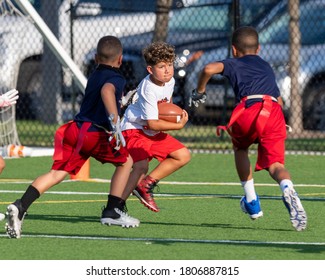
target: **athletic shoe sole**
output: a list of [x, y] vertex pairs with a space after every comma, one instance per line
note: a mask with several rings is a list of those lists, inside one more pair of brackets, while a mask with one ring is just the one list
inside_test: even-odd
[[263, 213], [261, 210], [259, 213], [251, 215], [249, 213], [250, 218], [253, 220], [255, 220], [261, 217], [263, 217]]
[[302, 231], [306, 229], [307, 225], [307, 216], [305, 211], [297, 194], [294, 190], [287, 188], [285, 190], [282, 198], [285, 205], [289, 212], [290, 218], [292, 225], [296, 230], [297, 231]]
[[101, 224], [106, 225], [115, 225], [125, 227], [127, 228], [132, 227], [138, 227], [140, 223], [141, 222], [137, 219], [130, 216], [125, 212], [122, 211], [117, 208], [114, 208], [114, 210], [119, 216], [119, 218], [102, 217], [100, 221], [101, 221]]
[[120, 226], [124, 228], [132, 228], [139, 227], [139, 223], [127, 223], [119, 218], [120, 219], [105, 218], [101, 218], [101, 224], [110, 226], [113, 225]]
[[154, 212], [159, 212], [160, 210], [159, 208], [155, 207], [150, 204], [144, 199], [143, 198], [138, 191], [135, 190], [137, 189], [133, 190], [133, 195], [135, 195], [140, 201], [140, 202], [150, 210]]
[[5, 226], [5, 227], [7, 234], [10, 238], [14, 238], [18, 239], [21, 237], [21, 233], [22, 221], [18, 219], [19, 210], [14, 204], [10, 204], [7, 208], [7, 222]]
[[246, 214], [248, 214], [252, 220], [255, 220], [263, 216], [263, 212], [261, 211], [257, 212], [259, 213], [250, 214], [247, 210], [245, 206], [244, 198], [246, 197], [242, 197], [240, 201], [241, 210]]

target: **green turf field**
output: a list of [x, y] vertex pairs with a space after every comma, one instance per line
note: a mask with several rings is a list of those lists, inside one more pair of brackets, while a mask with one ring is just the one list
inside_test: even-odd
[[[1, 260], [231, 260], [325, 260], [325, 160], [323, 156], [289, 155], [286, 163], [308, 215], [308, 229], [303, 232], [295, 232], [289, 221], [289, 216], [281, 200], [280, 188], [270, 179], [265, 171], [255, 173], [256, 188], [261, 200], [264, 217], [253, 222], [240, 210], [239, 201], [243, 193], [234, 168], [233, 154], [193, 154], [191, 162], [187, 166], [160, 182], [160, 191], [156, 193], [156, 201], [162, 210], [158, 213], [153, 213], [146, 208], [133, 196], [127, 202], [129, 214], [141, 220], [140, 228], [127, 228], [102, 226], [99, 221], [101, 207], [105, 204], [109, 183], [104, 181], [72, 182], [68, 180], [54, 187], [32, 205], [24, 222], [22, 239], [8, 239], [4, 230], [5, 221], [0, 222], [1, 229], [0, 236]], [[0, 179], [0, 212], [5, 212], [6, 206], [22, 195], [32, 179], [50, 169], [51, 157], [6, 159], [7, 166]], [[103, 165], [91, 160], [91, 178], [110, 179], [113, 169], [111, 165]], [[255, 164], [255, 155], [250, 157]]]

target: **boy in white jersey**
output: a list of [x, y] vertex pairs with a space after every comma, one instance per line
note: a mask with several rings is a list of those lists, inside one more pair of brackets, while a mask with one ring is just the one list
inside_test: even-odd
[[[188, 120], [188, 114], [184, 109], [179, 123], [173, 123], [158, 119], [158, 103], [165, 102], [172, 102], [172, 97], [175, 81], [173, 77], [174, 73], [174, 68], [175, 52], [174, 47], [168, 44], [160, 42], [156, 42], [144, 49], [143, 53], [147, 66], [148, 75], [141, 81], [133, 98], [134, 102], [127, 107], [121, 125], [122, 131], [127, 144], [127, 148], [134, 161], [133, 169], [130, 175], [129, 180], [122, 197], [126, 198], [132, 193], [137, 196], [144, 205], [154, 212], [158, 212], [159, 209], [153, 198], [153, 189], [157, 185], [158, 181], [168, 176], [189, 162], [191, 157], [189, 150], [179, 141], [163, 131], [172, 130], [178, 130], [184, 127]], [[155, 157], [160, 163], [147, 175], [149, 163]]]

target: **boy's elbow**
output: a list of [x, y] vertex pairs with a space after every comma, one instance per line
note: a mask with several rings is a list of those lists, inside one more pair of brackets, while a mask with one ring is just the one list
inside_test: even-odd
[[218, 63], [211, 63], [206, 65], [203, 69], [203, 73], [207, 76], [212, 76], [212, 75], [221, 73], [223, 70], [223, 65], [224, 64], [216, 62]]
[[210, 65], [207, 65], [203, 68], [202, 73], [207, 76], [211, 75], [210, 72], [211, 74], [211, 70], [212, 70]]

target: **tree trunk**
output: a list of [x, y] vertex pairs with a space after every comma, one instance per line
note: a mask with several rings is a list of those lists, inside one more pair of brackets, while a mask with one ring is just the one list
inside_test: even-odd
[[156, 19], [153, 41], [153, 42], [162, 41], [166, 41], [167, 37], [168, 28], [169, 14], [172, 4], [172, 0], [157, 0]]
[[290, 97], [291, 95], [290, 112], [290, 125], [293, 129], [292, 134], [293, 137], [299, 137], [303, 130], [302, 111], [302, 98], [300, 92], [298, 79], [299, 75], [299, 69], [300, 65], [299, 62], [301, 42], [301, 35], [299, 27], [299, 0], [288, 0], [288, 7], [290, 18], [289, 26], [290, 34], [290, 70], [291, 86], [291, 90]]

